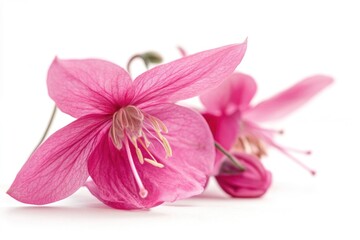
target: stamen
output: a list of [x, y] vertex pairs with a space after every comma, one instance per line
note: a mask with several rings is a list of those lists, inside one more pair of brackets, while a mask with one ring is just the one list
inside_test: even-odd
[[143, 127], [144, 130], [155, 139], [161, 144], [165, 151], [167, 157], [171, 157], [172, 155], [172, 151], [171, 147], [168, 142], [166, 138], [159, 132], [156, 131], [158, 137], [157, 137], [149, 130], [145, 127]]
[[153, 117], [156, 121], [160, 128], [162, 132], [167, 133], [168, 133], [168, 130], [165, 124], [159, 119], [155, 117]]
[[144, 163], [144, 159], [142, 153], [137, 144], [137, 141], [135, 137], [132, 137], [131, 141], [134, 147], [135, 147], [136, 153], [140, 163], [142, 164]]
[[271, 139], [265, 135], [263, 135], [262, 138], [270, 145], [277, 149], [286, 156], [293, 160], [296, 163], [309, 172], [313, 175], [316, 175], [316, 171], [312, 169], [303, 163], [298, 159], [289, 153], [286, 148], [281, 147], [281, 146], [276, 143]]
[[142, 141], [143, 140], [139, 139], [140, 144], [142, 145], [145, 150], [150, 156], [153, 159], [145, 158], [145, 162], [146, 160], [147, 162], [152, 164], [152, 165], [162, 168], [165, 166], [162, 164], [157, 162], [155, 158], [148, 149]]
[[144, 116], [143, 114], [137, 107], [130, 105], [131, 106], [127, 106], [126, 109], [127, 114], [132, 118], [134, 118], [141, 121], [144, 120]]
[[285, 155], [291, 159], [296, 163], [306, 170], [310, 172], [310, 174], [315, 175], [316, 175], [316, 171], [310, 168], [299, 160], [290, 154], [285, 150], [277, 147], [278, 150]]
[[[148, 163], [159, 168], [164, 168], [163, 164], [158, 162], [149, 150], [151, 143], [151, 141], [157, 140], [164, 149], [166, 157], [172, 157], [172, 149], [167, 139], [161, 134], [169, 132], [164, 123], [159, 119], [150, 115], [145, 114], [137, 107], [130, 105], [120, 109], [115, 113], [113, 115], [112, 125], [109, 131], [109, 135], [115, 147], [120, 150], [124, 145], [126, 151], [131, 170], [139, 190], [139, 195], [143, 198], [147, 197], [148, 193], [143, 184], [137, 171], [130, 148], [130, 144], [132, 144], [135, 150], [137, 158], [141, 164]], [[144, 149], [149, 157], [144, 157]], [[140, 142], [141, 148], [138, 146]]]
[[165, 167], [164, 166], [164, 165], [158, 162], [151, 159], [145, 158], [144, 159], [145, 161], [151, 164], [156, 167], [161, 168]]
[[155, 117], [151, 116], [150, 117], [150, 121], [154, 128], [154, 129], [158, 136], [161, 141], [166, 153], [166, 157], [171, 157], [172, 155], [172, 150], [169, 143], [165, 137], [161, 134], [161, 132], [168, 133], [168, 130], [164, 123], [159, 119]]
[[262, 142], [257, 138], [254, 136], [250, 135], [245, 138], [247, 139], [252, 150], [252, 153], [259, 157], [260, 158], [267, 155], [266, 149]]
[[162, 121], [155, 117], [151, 116], [149, 117], [151, 118], [149, 118], [156, 132], [163, 132], [168, 133], [168, 129], [167, 128]]
[[268, 129], [264, 129], [256, 125], [250, 124], [253, 129], [253, 134], [239, 137], [238, 141], [234, 146], [234, 148], [250, 154], [255, 155], [260, 158], [267, 155], [266, 148], [261, 140], [275, 148], [279, 150], [283, 154], [305, 169], [313, 175], [315, 175], [316, 171], [310, 168], [288, 152], [293, 152], [303, 154], [310, 155], [312, 151], [305, 151], [287, 147], [283, 147], [274, 142], [270, 135], [267, 133], [281, 133], [278, 131]]
[[110, 137], [113, 141], [114, 146], [118, 149], [120, 150], [122, 147], [122, 140], [124, 136], [124, 134], [122, 130], [122, 128], [119, 124], [119, 122], [117, 119], [118, 114], [116, 112], [113, 116], [113, 123], [109, 132]]
[[247, 135], [245, 136], [239, 137], [237, 142], [235, 143], [234, 148], [235, 149], [239, 150], [246, 153], [257, 156], [259, 158], [260, 158], [267, 155], [266, 147], [264, 145], [262, 141], [261, 141], [257, 138], [251, 135]]
[[159, 140], [158, 137], [157, 137], [149, 130], [144, 126], [143, 128], [147, 133], [161, 144], [163, 148], [165, 148], [162, 142], [162, 141]]
[[251, 153], [251, 147], [249, 142], [247, 138], [248, 137], [241, 137], [240, 141], [241, 141], [243, 148], [244, 146], [244, 151], [247, 153]]
[[289, 151], [301, 154], [307, 155], [311, 155], [312, 153], [312, 151], [310, 150], [305, 150], [297, 149], [289, 147], [282, 147], [285, 149], [288, 151]]
[[138, 157], [140, 163], [143, 164], [144, 163], [144, 159], [140, 149], [138, 148], [136, 148], [136, 153]]
[[[124, 129], [128, 127], [129, 126], [129, 122], [127, 118], [126, 112], [121, 109], [118, 113], [119, 113], [119, 118], [121, 127]], [[117, 113], [115, 113], [114, 116], [115, 118], [117, 115]]]
[[244, 145], [244, 141], [242, 141], [242, 137], [238, 137], [238, 138], [233, 147], [235, 149], [240, 151], [241, 152], [246, 152], [245, 149], [246, 146]]
[[145, 188], [138, 173], [133, 160], [129, 145], [127, 138], [125, 138], [124, 141], [124, 143], [127, 155], [132, 172], [139, 189], [139, 193], [140, 197], [145, 198], [147, 197], [148, 193], [148, 192]]
[[168, 141], [168, 140], [159, 133], [160, 140], [162, 141], [166, 154], [166, 157], [171, 157], [172, 155], [172, 150]]
[[149, 141], [145, 133], [142, 133], [142, 136], [145, 142], [145, 146], [148, 147], [149, 147], [151, 142]]

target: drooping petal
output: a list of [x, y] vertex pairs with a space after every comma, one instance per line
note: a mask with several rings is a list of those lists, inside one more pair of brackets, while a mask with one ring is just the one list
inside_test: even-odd
[[15, 180], [7, 193], [17, 200], [25, 203], [41, 205], [57, 201], [68, 197], [84, 184], [89, 175], [87, 169], [87, 160], [92, 151], [94, 146], [96, 145], [103, 130], [110, 122], [107, 117], [94, 115], [81, 118], [61, 129], [48, 138], [30, 157], [18, 174]]
[[172, 62], [158, 66], [142, 74], [136, 78], [134, 82], [136, 93], [134, 100], [134, 104], [141, 104], [138, 106], [143, 106], [151, 104], [151, 102], [158, 102], [162, 101], [173, 102], [180, 100], [185, 99], [199, 95], [209, 89], [216, 87], [233, 72], [244, 56], [246, 49], [246, 41], [242, 44], [231, 45], [215, 49], [202, 52], [182, 58]]
[[106, 61], [94, 59], [76, 60], [62, 60], [55, 58], [49, 69], [47, 82], [49, 95], [55, 102], [58, 107], [64, 112], [76, 118], [90, 114], [105, 114], [112, 113], [120, 106], [129, 102], [133, 95], [132, 82], [130, 77], [127, 72], [120, 67], [112, 63]]
[[216, 115], [219, 115], [223, 113], [230, 114], [237, 110], [241, 111], [246, 109], [249, 105], [251, 100], [256, 93], [257, 87], [255, 80], [251, 76], [241, 73], [233, 73], [230, 77], [225, 80], [220, 86], [216, 88], [211, 90], [200, 96], [200, 99], [206, 109], [206, 111]]
[[253, 108], [248, 110], [244, 114], [244, 118], [254, 121], [269, 121], [276, 120], [280, 118], [284, 117], [289, 114], [296, 110], [307, 102], [313, 97], [332, 83], [334, 81], [331, 77], [320, 75], [316, 75], [305, 79], [286, 90], [281, 92], [274, 96], [266, 100], [261, 102]]
[[260, 197], [265, 194], [268, 189], [271, 185], [272, 177], [271, 173], [265, 169], [260, 160], [254, 156], [242, 153], [234, 153], [233, 155], [237, 161], [245, 167], [245, 171], [242, 172], [240, 171], [228, 161], [224, 162], [221, 170], [216, 177], [216, 179], [221, 188], [232, 197], [241, 198], [253, 198]]
[[[120, 209], [129, 210], [138, 209], [142, 209], [146, 208], [144, 204], [138, 203], [135, 199], [134, 201], [133, 195], [129, 194], [131, 192], [125, 189], [121, 190], [117, 194], [121, 193], [121, 197], [113, 198], [109, 196], [104, 195], [104, 191], [93, 182], [95, 181], [89, 181], [85, 183], [85, 185], [91, 193], [94, 196], [99, 200], [105, 204], [113, 208]], [[149, 207], [153, 207], [162, 203], [162, 202], [157, 203], [159, 204], [154, 204]]]
[[[147, 198], [141, 198], [139, 194], [139, 190], [130, 165], [128, 157], [124, 148], [120, 150], [116, 149], [109, 137], [104, 135], [102, 141], [89, 158], [88, 165], [89, 173], [93, 180], [94, 181], [86, 184], [92, 194], [105, 204], [114, 208], [130, 210], [131, 209], [141, 209], [154, 207], [164, 202], [160, 197], [160, 190], [156, 186], [157, 179], [149, 179], [147, 182], [144, 178], [144, 171], [158, 171], [159, 169], [153, 166], [141, 165], [138, 161], [134, 152], [133, 154], [134, 162], [141, 179], [149, 193]], [[150, 181], [154, 182], [151, 184], [145, 184]]]
[[[131, 170], [128, 158], [124, 149], [119, 150], [115, 149], [114, 145], [108, 137], [104, 137], [98, 147], [89, 159], [89, 171], [94, 183], [89, 190], [104, 203], [112, 207], [124, 209], [137, 209], [153, 207], [169, 200], [169, 202], [188, 197], [198, 194], [202, 192], [209, 175], [213, 168], [215, 153], [212, 135], [204, 119], [197, 113], [191, 110], [172, 104], [161, 104], [153, 108], [142, 109], [145, 113], [160, 119], [165, 124], [168, 129], [168, 134], [163, 133], [171, 146], [173, 155], [167, 159], [165, 157], [165, 151], [162, 145], [149, 134], [148, 138], [151, 144], [148, 148], [158, 162], [164, 165], [162, 169], [147, 163], [141, 164], [136, 155], [135, 150], [131, 147], [135, 166], [144, 186], [148, 190], [148, 194], [146, 198], [141, 198], [139, 194], [139, 190]], [[144, 149], [140, 147], [144, 156], [150, 158]]]

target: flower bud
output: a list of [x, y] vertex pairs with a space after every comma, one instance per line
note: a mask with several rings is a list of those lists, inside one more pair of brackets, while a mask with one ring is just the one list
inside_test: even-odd
[[267, 190], [271, 185], [272, 177], [271, 173], [267, 170], [264, 167], [260, 160], [255, 156], [242, 153], [234, 153], [233, 155], [238, 162], [245, 167], [244, 171], [239, 170], [234, 164], [227, 160], [223, 163], [218, 174], [215, 177], [218, 183], [223, 190], [228, 194], [233, 197], [240, 198], [255, 198], [260, 197], [265, 194]]

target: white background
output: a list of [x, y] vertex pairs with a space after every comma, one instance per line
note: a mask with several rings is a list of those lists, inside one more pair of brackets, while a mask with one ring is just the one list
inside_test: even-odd
[[[360, 11], [356, 1], [225, 1], [105, 1], [78, 1], [2, 0], [0, 7], [0, 214], [0, 239], [62, 239], [72, 237], [114, 239], [152, 238], [183, 239], [194, 237], [208, 238], [261, 239], [359, 239], [360, 198], [359, 193], [360, 173], [359, 145], [360, 55]], [[286, 158], [272, 150], [265, 162], [266, 166], [272, 171], [274, 178], [272, 187], [264, 198], [251, 200], [230, 199], [212, 182], [207, 192], [202, 196], [161, 206], [148, 211], [127, 212], [110, 209], [102, 205], [84, 189], [67, 199], [44, 207], [23, 206], [4, 193], [38, 141], [47, 122], [53, 104], [47, 95], [45, 80], [48, 67], [55, 55], [64, 58], [103, 58], [125, 66], [127, 59], [135, 53], [150, 50], [157, 50], [169, 61], [180, 57], [175, 47], [180, 44], [190, 53], [242, 41], [248, 36], [248, 51], [238, 69], [255, 77], [260, 85], [255, 102], [267, 97], [305, 77], [317, 73], [329, 74], [335, 78], [335, 84], [321, 94], [308, 105], [283, 121], [272, 124], [273, 127], [285, 128], [286, 133], [278, 141], [294, 147], [314, 150], [311, 157], [300, 156], [302, 160], [318, 170], [317, 177], [311, 177]], [[56, 130], [70, 121], [69, 117], [59, 114], [52, 130]], [[138, 71], [142, 70], [141, 62], [137, 62]]]

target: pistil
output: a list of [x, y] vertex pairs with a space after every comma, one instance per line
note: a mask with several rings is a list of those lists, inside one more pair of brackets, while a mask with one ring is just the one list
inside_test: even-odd
[[140, 197], [145, 198], [147, 197], [148, 193], [148, 192], [144, 186], [140, 177], [138, 173], [135, 165], [133, 159], [130, 149], [129, 144], [127, 140], [127, 138], [125, 138], [124, 143], [128, 159], [132, 172], [139, 189], [139, 193]]

